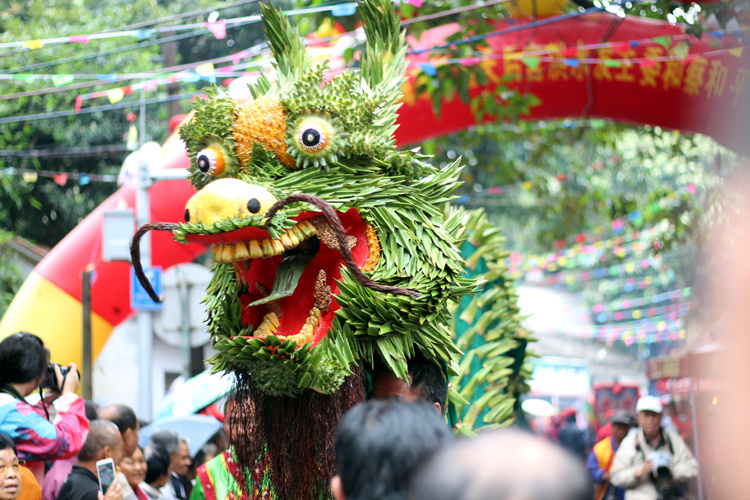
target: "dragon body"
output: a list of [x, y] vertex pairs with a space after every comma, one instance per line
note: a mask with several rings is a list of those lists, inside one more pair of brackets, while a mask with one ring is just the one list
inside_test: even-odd
[[[205, 298], [208, 328], [217, 354], [209, 360], [214, 369], [237, 373], [247, 404], [241, 407], [241, 419], [255, 431], [236, 444], [247, 492], [259, 497], [271, 490], [280, 498], [326, 497], [332, 469], [332, 434], [340, 414], [364, 399], [362, 371], [379, 359], [399, 378], [407, 380], [407, 361], [418, 351], [457, 376], [462, 353], [452, 340], [454, 306], [480, 290], [483, 280], [468, 276], [459, 246], [468, 238], [467, 224], [477, 225], [478, 218], [450, 206], [460, 170], [458, 161], [438, 170], [417, 151], [397, 151], [393, 137], [406, 65], [406, 41], [390, 0], [366, 0], [358, 4], [368, 44], [357, 69], [327, 75], [326, 65], [315, 65], [282, 12], [263, 5], [262, 14], [276, 70], [274, 82], [262, 75], [250, 88], [253, 99], [239, 104], [217, 87], [208, 90], [206, 99], [195, 101], [192, 119], [179, 129], [191, 160], [190, 179], [197, 192], [187, 203], [184, 223], [153, 228], [172, 230], [177, 241], [210, 244], [214, 273]], [[514, 405], [512, 383], [524, 384], [520, 365], [489, 380], [466, 376], [461, 394], [469, 400], [478, 386], [498, 393], [493, 402]], [[503, 354], [517, 347], [517, 311], [503, 305], [512, 319], [489, 342], [505, 341]], [[268, 469], [265, 481], [250, 473]], [[456, 402], [469, 403], [456, 392]]]

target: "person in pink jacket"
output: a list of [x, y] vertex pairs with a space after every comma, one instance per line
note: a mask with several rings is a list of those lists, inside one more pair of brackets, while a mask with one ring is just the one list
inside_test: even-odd
[[[40, 338], [27, 332], [18, 332], [0, 341], [0, 431], [11, 437], [16, 444], [19, 458], [27, 460], [27, 465], [34, 473], [40, 485], [44, 482], [44, 462], [73, 457], [80, 451], [88, 433], [88, 422], [83, 399], [75, 394], [79, 384], [76, 364], [69, 364], [67, 374], [64, 378], [58, 365], [49, 363], [50, 354]], [[52, 384], [58, 389], [48, 389], [42, 400], [36, 405], [29, 404], [25, 399], [40, 388], [49, 369], [55, 375]]]

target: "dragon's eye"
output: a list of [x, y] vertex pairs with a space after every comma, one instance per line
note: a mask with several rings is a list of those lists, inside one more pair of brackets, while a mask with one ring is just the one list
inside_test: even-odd
[[334, 118], [326, 118], [318, 116], [306, 115], [297, 119], [295, 124], [288, 133], [286, 141], [288, 153], [295, 157], [298, 167], [317, 166], [327, 166], [331, 161], [336, 161], [342, 145], [342, 139], [347, 135], [340, 132], [340, 122]]
[[219, 175], [224, 172], [225, 162], [223, 153], [219, 150], [213, 147], [209, 147], [202, 150], [197, 154], [196, 159], [197, 168], [206, 175], [214, 177]]
[[300, 131], [297, 139], [299, 147], [309, 153], [317, 153], [324, 149], [328, 143], [328, 131], [325, 127], [318, 123], [312, 123], [310, 126]]

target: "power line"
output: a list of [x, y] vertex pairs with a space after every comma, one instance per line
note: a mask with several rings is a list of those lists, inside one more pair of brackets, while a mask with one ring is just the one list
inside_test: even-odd
[[41, 150], [37, 149], [33, 150], [20, 150], [16, 151], [10, 150], [0, 150], [0, 158], [40, 158], [81, 157], [104, 156], [115, 156], [123, 152], [130, 151], [126, 144], [114, 145], [98, 146], [83, 148], [55, 149]]
[[[126, 26], [113, 28], [100, 32], [103, 33], [110, 33], [118, 31], [137, 29], [152, 25], [160, 24], [181, 19], [188, 17], [192, 17], [241, 5], [246, 4], [256, 3], [260, 0], [241, 0], [228, 4], [212, 8], [206, 8], [160, 19], [147, 21]], [[8, 56], [27, 51], [29, 49], [23, 48], [16, 49], [0, 53], [0, 57]]]
[[[43, 95], [87, 88], [103, 84], [99, 80], [91, 82], [85, 82], [61, 86], [54, 88], [40, 89], [32, 91], [28, 91], [11, 94], [0, 95], [0, 101], [40, 95]], [[235, 54], [228, 56], [187, 64], [165, 68], [157, 69], [151, 72], [155, 75], [169, 73], [173, 73], [197, 67], [207, 63], [216, 64], [224, 62], [231, 61], [237, 57]], [[248, 49], [247, 56], [256, 54], [249, 51], [254, 49]], [[262, 52], [259, 48], [258, 55]]]
[[133, 107], [137, 107], [143, 104], [147, 105], [156, 104], [172, 101], [188, 99], [200, 94], [201, 93], [191, 93], [172, 96], [154, 98], [130, 103], [121, 103], [81, 109], [78, 113], [74, 110], [35, 114], [4, 118], [0, 118], [0, 124], [39, 120], [94, 113], [98, 111], [109, 111]]

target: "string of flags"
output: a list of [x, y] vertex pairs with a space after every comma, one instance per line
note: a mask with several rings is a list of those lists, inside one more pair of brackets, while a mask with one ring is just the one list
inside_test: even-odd
[[[145, 39], [151, 38], [155, 33], [180, 31], [196, 29], [204, 29], [220, 40], [226, 38], [226, 27], [233, 27], [258, 22], [262, 19], [259, 15], [211, 21], [201, 23], [185, 24], [147, 29], [125, 30], [106, 33], [99, 33], [31, 40], [0, 43], [0, 48], [23, 48], [31, 50], [37, 50], [46, 46], [69, 43], [88, 44], [90, 41], [126, 37]], [[285, 14], [289, 16], [310, 14], [329, 11], [335, 17], [354, 15], [358, 4], [353, 2], [285, 11]]]
[[61, 186], [65, 186], [69, 180], [77, 181], [78, 185], [83, 186], [90, 184], [92, 182], [117, 182], [117, 175], [107, 175], [72, 172], [58, 172], [42, 170], [36, 170], [17, 168], [7, 168], [1, 171], [3, 175], [12, 175], [21, 176], [24, 181], [28, 183], [36, 183], [39, 177], [50, 178], [57, 184]]
[[673, 290], [651, 295], [630, 299], [620, 299], [612, 301], [608, 303], [602, 303], [594, 304], [591, 308], [592, 312], [596, 314], [613, 312], [660, 303], [667, 301], [676, 301], [691, 297], [691, 287], [684, 287]]

